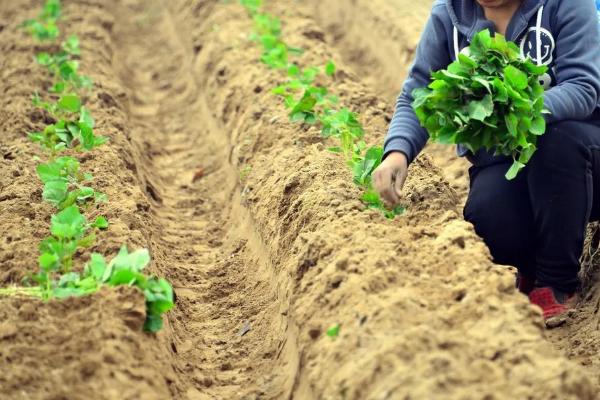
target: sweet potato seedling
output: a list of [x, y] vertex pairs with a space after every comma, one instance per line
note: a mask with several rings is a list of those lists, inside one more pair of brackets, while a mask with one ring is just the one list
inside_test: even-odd
[[289, 55], [300, 55], [304, 52], [302, 49], [291, 47], [281, 40], [281, 23], [279, 19], [268, 14], [264, 14], [256, 12], [252, 13], [254, 22], [254, 31], [250, 36], [251, 40], [259, 42], [263, 48], [263, 52], [261, 56], [261, 61], [272, 69], [286, 69], [290, 66], [289, 59]]
[[57, 102], [43, 102], [36, 93], [33, 99], [33, 104], [49, 112], [51, 116], [57, 120], [57, 122], [48, 126], [41, 132], [34, 132], [29, 134], [29, 138], [34, 142], [38, 143], [53, 155], [68, 148], [72, 148], [84, 150], [91, 150], [107, 142], [107, 138], [94, 135], [94, 128], [95, 122], [88, 109], [81, 105], [80, 97], [74, 94], [69, 94], [61, 96]]
[[71, 205], [51, 217], [50, 236], [42, 240], [39, 246], [40, 253], [39, 262], [42, 272], [47, 274], [54, 271], [59, 271], [64, 273], [71, 272], [73, 264], [73, 257], [78, 249], [90, 247], [95, 241], [96, 236], [93, 229], [108, 229], [108, 221], [103, 217], [97, 217], [93, 223], [89, 223], [76, 205]]
[[240, 0], [240, 4], [245, 7], [251, 16], [253, 16], [258, 13], [259, 10], [262, 5], [262, 0]]
[[127, 248], [124, 245], [117, 256], [106, 265], [99, 254], [92, 260], [86, 270], [99, 281], [109, 286], [116, 286], [123, 285], [134, 286], [141, 290], [145, 297], [146, 301], [146, 318], [144, 329], [152, 332], [156, 332], [162, 328], [162, 314], [168, 311], [174, 307], [174, 300], [172, 287], [165, 279], [149, 277], [141, 272], [150, 263], [150, 256], [148, 250], [144, 249], [138, 250], [132, 253], [128, 252]]
[[78, 160], [72, 157], [59, 157], [49, 162], [38, 164], [37, 169], [38, 176], [45, 186], [42, 195], [43, 199], [61, 210], [74, 204], [85, 205], [91, 202], [99, 203], [108, 201], [106, 195], [96, 191], [92, 188], [83, 184], [85, 182], [89, 182], [93, 177], [80, 171], [80, 164]]
[[57, 24], [57, 20], [60, 18], [61, 8], [60, 0], [47, 0], [43, 9], [37, 18], [25, 21], [21, 26], [38, 41], [47, 41], [56, 39], [60, 34]]
[[67, 92], [73, 92], [79, 89], [90, 89], [92, 86], [91, 78], [78, 74], [79, 65], [79, 61], [72, 58], [80, 55], [79, 40], [76, 35], [70, 35], [61, 45], [62, 50], [57, 53], [51, 54], [47, 52], [41, 52], [36, 55], [36, 61], [41, 65], [45, 66], [55, 79], [53, 86], [49, 90], [50, 92], [60, 94]]
[[[32, 141], [37, 142], [50, 153], [50, 161], [37, 165], [37, 173], [44, 186], [42, 198], [58, 208], [58, 212], [51, 217], [50, 234], [39, 243], [39, 273], [30, 277], [38, 286], [0, 288], [0, 296], [26, 295], [45, 299], [78, 296], [94, 293], [102, 287], [126, 285], [137, 287], [145, 295], [147, 312], [144, 329], [156, 333], [162, 326], [162, 314], [174, 306], [172, 286], [165, 280], [147, 276], [141, 272], [150, 261], [148, 250], [144, 249], [129, 253], [125, 245], [117, 256], [107, 263], [102, 255], [93, 253], [81, 273], [74, 271], [74, 259], [76, 254], [93, 245], [96, 239], [96, 230], [108, 229], [108, 221], [102, 215], [90, 223], [81, 212], [80, 207], [84, 208], [93, 201], [97, 203], [105, 201], [107, 196], [84, 184], [91, 180], [92, 176], [81, 171], [79, 161], [73, 157], [56, 157], [57, 153], [65, 149], [90, 150], [104, 143], [108, 140], [94, 134], [94, 119], [77, 93], [79, 89], [92, 88], [91, 79], [78, 74], [79, 61], [75, 59], [80, 53], [78, 36], [70, 35], [61, 45], [61, 50], [53, 54], [45, 52], [37, 53], [36, 62], [46, 67], [54, 78], [53, 86], [48, 90], [56, 101], [45, 101], [36, 91], [32, 104], [45, 110], [55, 122], [42, 131], [28, 134]], [[60, 15], [60, 0], [48, 0], [41, 14], [34, 20], [26, 21], [23, 25], [37, 40], [50, 40], [58, 38], [59, 32], [56, 23]], [[255, 5], [260, 6], [260, 1], [254, 0]], [[247, 0], [249, 6], [254, 2]]]
[[101, 254], [93, 253], [84, 268], [83, 274], [73, 273], [63, 274], [58, 280], [51, 282], [51, 296], [61, 298], [73, 296], [80, 296], [92, 293], [104, 286], [114, 287], [123, 285], [136, 287], [144, 294], [146, 302], [146, 318], [144, 329], [148, 331], [155, 332], [162, 328], [162, 314], [174, 307], [174, 300], [172, 286], [165, 280], [144, 275], [143, 270], [150, 262], [150, 256], [147, 249], [142, 249], [129, 253], [127, 247], [123, 246], [116, 257], [107, 263]]
[[545, 132], [544, 106], [543, 99], [544, 90], [538, 79], [548, 67], [535, 65], [530, 59], [521, 60], [519, 47], [499, 34], [492, 38], [488, 30], [483, 30], [473, 38], [467, 54], [463, 54], [446, 69], [432, 73], [432, 81], [427, 88], [415, 89], [413, 107], [421, 123], [428, 131], [433, 141], [450, 144], [461, 144], [473, 152], [484, 149], [500, 155], [512, 157], [513, 163], [505, 177], [513, 180], [534, 154], [538, 137]]
[[147, 249], [142, 249], [129, 253], [126, 246], [123, 246], [117, 256], [107, 263], [104, 257], [97, 253], [92, 253], [89, 261], [85, 266], [82, 273], [69, 271], [61, 274], [55, 266], [54, 260], [51, 256], [46, 260], [40, 260], [41, 272], [32, 278], [39, 284], [37, 286], [0, 288], [0, 296], [11, 296], [22, 295], [42, 298], [47, 300], [53, 298], [62, 299], [74, 296], [82, 296], [94, 293], [103, 287], [132, 286], [137, 288], [144, 294], [146, 306], [146, 319], [143, 329], [152, 332], [157, 332], [163, 327], [162, 314], [168, 311], [174, 307], [174, 299], [172, 287], [165, 279], [157, 278], [144, 274], [143, 269], [150, 263], [150, 256]]

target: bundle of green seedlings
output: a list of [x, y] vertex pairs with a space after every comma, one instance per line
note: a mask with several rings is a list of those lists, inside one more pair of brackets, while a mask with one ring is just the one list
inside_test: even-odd
[[[29, 276], [27, 287], [13, 287], [0, 289], [0, 295], [27, 295], [46, 299], [88, 295], [95, 292], [104, 286], [110, 287], [127, 285], [139, 288], [146, 297], [146, 318], [144, 329], [155, 333], [162, 328], [162, 314], [174, 306], [172, 286], [165, 280], [145, 275], [143, 271], [150, 261], [148, 249], [141, 249], [130, 253], [124, 245], [117, 256], [108, 262], [99, 253], [93, 253], [81, 272], [74, 271], [74, 263], [77, 255], [95, 244], [97, 231], [108, 229], [108, 221], [101, 215], [90, 223], [82, 212], [107, 201], [106, 195], [93, 189], [89, 184], [93, 179], [92, 175], [82, 171], [79, 161], [74, 157], [60, 154], [66, 151], [73, 153], [89, 151], [106, 143], [108, 139], [94, 134], [94, 120], [90, 112], [83, 104], [81, 91], [92, 89], [92, 80], [78, 73], [80, 49], [78, 36], [72, 35], [62, 42], [58, 51], [37, 53], [36, 61], [46, 67], [53, 79], [53, 84], [47, 91], [47, 100], [42, 99], [39, 93], [34, 93], [33, 104], [47, 112], [53, 121], [41, 132], [30, 133], [29, 138], [43, 148], [47, 161], [38, 163], [37, 173], [44, 186], [42, 198], [57, 209], [57, 213], [51, 216], [50, 235], [42, 240], [39, 246], [39, 273]], [[60, 36], [57, 22], [61, 14], [60, 0], [47, 0], [42, 13], [34, 20], [26, 21], [23, 25], [34, 38], [40, 41], [52, 41]]]
[[428, 131], [433, 141], [448, 144], [461, 144], [474, 153], [482, 149], [493, 151], [495, 155], [512, 157], [513, 163], [506, 174], [506, 179], [513, 180], [535, 153], [538, 137], [544, 134], [546, 128], [543, 96], [544, 90], [538, 78], [547, 71], [547, 67], [537, 65], [529, 59], [522, 60], [518, 46], [499, 34], [491, 37], [489, 30], [483, 30], [474, 37], [467, 51], [445, 69], [432, 73], [432, 81], [427, 88], [420, 88], [413, 91], [413, 107], [421, 123]]
[[284, 70], [288, 76], [285, 83], [273, 89], [273, 93], [283, 98], [284, 103], [289, 112], [290, 121], [319, 126], [323, 137], [336, 139], [340, 144], [328, 149], [333, 152], [342, 154], [353, 172], [354, 181], [364, 192], [361, 199], [369, 208], [381, 211], [387, 218], [392, 219], [405, 211], [401, 205], [389, 210], [372, 186], [371, 175], [382, 161], [383, 149], [377, 146], [367, 148], [364, 138], [365, 132], [358, 119], [358, 115], [346, 108], [338, 107], [339, 99], [325, 88], [314, 83], [323, 69], [326, 76], [333, 77], [336, 72], [336, 65], [330, 60], [324, 68], [314, 67], [301, 68], [289, 60], [290, 55], [301, 55], [303, 50], [289, 46], [281, 39], [281, 21], [272, 15], [260, 12], [263, 0], [239, 0], [254, 20], [254, 31], [250, 37], [262, 46], [261, 62], [273, 69]]

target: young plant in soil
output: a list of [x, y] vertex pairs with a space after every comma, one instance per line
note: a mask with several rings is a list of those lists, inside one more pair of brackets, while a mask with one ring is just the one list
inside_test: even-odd
[[57, 21], [61, 14], [61, 7], [60, 0], [47, 0], [41, 12], [37, 18], [25, 21], [22, 25], [23, 28], [35, 38], [39, 41], [55, 40], [60, 34], [57, 24]]
[[91, 202], [99, 203], [106, 202], [107, 198], [105, 194], [96, 191], [92, 188], [83, 184], [92, 180], [94, 176], [80, 171], [80, 164], [78, 160], [72, 157], [58, 157], [51, 162], [38, 164], [37, 169], [38, 176], [44, 185], [42, 197], [46, 201], [57, 207], [59, 211], [74, 204], [85, 205]]
[[54, 298], [62, 299], [74, 296], [82, 296], [92, 294], [104, 287], [131, 286], [138, 288], [145, 295], [146, 309], [146, 318], [143, 330], [154, 332], [158, 331], [163, 327], [162, 314], [175, 307], [172, 286], [165, 280], [146, 275], [143, 271], [150, 261], [150, 256], [147, 249], [142, 249], [129, 253], [127, 247], [123, 246], [116, 257], [107, 263], [104, 257], [97, 253], [92, 253], [89, 261], [85, 266], [82, 273], [73, 272], [59, 273], [53, 264], [40, 262], [41, 272], [33, 277], [39, 286], [0, 288], [0, 296], [15, 296], [22, 295], [42, 298], [46, 300]]
[[[56, 122], [46, 127], [43, 131], [28, 134], [31, 140], [38, 143], [50, 153], [50, 161], [37, 165], [37, 173], [44, 186], [43, 199], [58, 208], [58, 213], [51, 217], [50, 236], [42, 240], [39, 246], [40, 253], [39, 260], [40, 272], [30, 277], [39, 286], [0, 288], [0, 295], [9, 296], [23, 295], [39, 297], [45, 299], [87, 295], [95, 292], [104, 286], [133, 285], [143, 292], [146, 299], [146, 315], [145, 330], [156, 332], [162, 328], [162, 314], [174, 306], [172, 286], [165, 280], [147, 276], [142, 271], [150, 261], [148, 250], [144, 249], [129, 253], [125, 245], [117, 256], [107, 263], [102, 255], [93, 252], [82, 273], [74, 272], [74, 258], [77, 253], [93, 245], [96, 239], [95, 230], [108, 229], [108, 221], [103, 217], [98, 217], [90, 224], [79, 208], [85, 207], [93, 201], [97, 203], [106, 201], [105, 195], [84, 184], [92, 179], [92, 175], [81, 172], [79, 160], [72, 157], [56, 157], [57, 153], [66, 149], [91, 150], [105, 143], [107, 139], [94, 134], [94, 119], [77, 94], [78, 90], [92, 88], [91, 79], [78, 74], [79, 62], [73, 58], [80, 56], [79, 38], [72, 34], [61, 45], [61, 50], [54, 54], [43, 52], [37, 54], [36, 61], [47, 68], [55, 80], [49, 92], [59, 97], [57, 101], [44, 101], [36, 92], [32, 104], [47, 111]], [[22, 25], [39, 41], [58, 39], [59, 33], [56, 23], [60, 15], [60, 0], [48, 0], [38, 19], [27, 21]]]
[[42, 240], [39, 246], [40, 253], [39, 262], [43, 274], [52, 271], [58, 271], [64, 273], [72, 272], [73, 264], [73, 258], [79, 249], [87, 248], [94, 244], [96, 237], [94, 229], [108, 229], [108, 221], [103, 217], [97, 217], [93, 223], [89, 223], [76, 205], [72, 205], [57, 213], [51, 217], [50, 236]]
[[514, 179], [520, 170], [524, 168], [535, 152], [538, 137], [545, 133], [544, 105], [543, 98], [544, 90], [538, 79], [548, 68], [534, 64], [530, 59], [522, 60], [518, 46], [497, 33], [492, 39], [489, 30], [483, 30], [473, 38], [467, 54], [460, 54], [458, 59], [445, 69], [432, 73], [432, 81], [427, 87], [413, 90], [413, 107], [421, 123], [428, 131], [433, 141], [448, 144], [462, 144], [472, 152], [484, 149], [500, 155], [513, 157], [513, 164], [505, 175], [508, 180]]
[[76, 35], [70, 35], [61, 45], [61, 51], [53, 54], [46, 52], [41, 52], [36, 55], [36, 60], [40, 65], [45, 66], [55, 79], [53, 86], [48, 90], [52, 93], [58, 94], [67, 93], [71, 93], [79, 89], [90, 89], [93, 84], [89, 77], [78, 74], [79, 62], [73, 58], [80, 56], [79, 40]]
[[94, 120], [88, 109], [82, 105], [79, 96], [75, 94], [66, 94], [60, 97], [57, 102], [48, 102], [44, 101], [36, 94], [33, 99], [33, 104], [47, 111], [57, 122], [48, 126], [41, 132], [34, 132], [29, 134], [29, 138], [33, 141], [38, 143], [53, 156], [57, 153], [68, 148], [73, 148], [83, 150], [91, 150], [107, 142], [107, 138], [94, 135]]

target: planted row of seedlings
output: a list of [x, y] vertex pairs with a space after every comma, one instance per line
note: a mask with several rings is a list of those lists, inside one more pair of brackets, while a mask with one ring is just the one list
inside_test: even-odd
[[[94, 119], [82, 99], [93, 87], [91, 79], [79, 73], [80, 46], [77, 35], [70, 35], [60, 43], [59, 51], [40, 52], [35, 57], [37, 63], [46, 68], [53, 82], [50, 87], [33, 95], [33, 105], [46, 111], [53, 122], [39, 132], [29, 133], [30, 140], [39, 145], [41, 150], [36, 172], [43, 185], [43, 200], [55, 207], [56, 211], [51, 217], [50, 234], [39, 243], [39, 272], [29, 276], [22, 287], [0, 288], [0, 295], [27, 295], [47, 299], [88, 295], [106, 286], [111, 287], [125, 285], [137, 287], [144, 293], [146, 302], [146, 318], [144, 329], [154, 333], [162, 328], [162, 314], [174, 307], [172, 287], [167, 281], [146, 275], [143, 271], [150, 261], [149, 250], [140, 249], [130, 253], [125, 244], [116, 256], [109, 261], [99, 253], [90, 253], [88, 262], [81, 268], [76, 267], [76, 255], [81, 255], [95, 243], [99, 232], [108, 228], [108, 220], [101, 215], [90, 222], [85, 215], [107, 201], [107, 196], [92, 187], [93, 176], [83, 171], [78, 156], [101, 147], [109, 140], [105, 137], [96, 135], [94, 131]], [[55, 48], [61, 36], [58, 25], [61, 14], [61, 0], [47, 0], [42, 11], [37, 18], [24, 22], [23, 27], [34, 39], [50, 48]]]
[[337, 145], [328, 149], [332, 152], [342, 154], [353, 173], [353, 180], [363, 191], [361, 199], [369, 208], [379, 210], [388, 218], [392, 219], [405, 211], [401, 205], [389, 210], [372, 186], [371, 175], [382, 161], [383, 148], [379, 146], [368, 147], [364, 139], [365, 132], [357, 114], [340, 105], [339, 98], [326, 88], [315, 83], [318, 76], [323, 73], [330, 78], [336, 75], [336, 66], [331, 60], [323, 67], [312, 66], [303, 68], [289, 59], [293, 56], [298, 56], [304, 53], [302, 49], [289, 46], [282, 40], [281, 20], [267, 13], [261, 12], [262, 0], [239, 0], [254, 21], [254, 30], [250, 39], [260, 44], [262, 48], [261, 62], [273, 69], [284, 71], [286, 75], [286, 82], [272, 89], [272, 93], [282, 98], [285, 106], [289, 111], [290, 120], [299, 123], [319, 126], [322, 137], [336, 139]]

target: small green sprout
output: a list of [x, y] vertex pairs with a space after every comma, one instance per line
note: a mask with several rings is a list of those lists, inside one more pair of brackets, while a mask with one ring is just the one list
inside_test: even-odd
[[26, 20], [21, 26], [38, 41], [47, 41], [57, 39], [60, 33], [56, 23], [59, 18], [61, 13], [61, 7], [60, 0], [47, 0], [43, 9], [36, 19]]
[[332, 77], [335, 75], [336, 71], [336, 66], [332, 60], [330, 60], [327, 64], [325, 68], [325, 72], [328, 76]]
[[246, 165], [240, 170], [239, 174], [240, 178], [241, 181], [245, 181], [251, 172], [252, 170], [252, 166], [250, 165]]
[[332, 325], [326, 332], [326, 335], [333, 339], [333, 338], [337, 338], [339, 335], [341, 327], [340, 324], [334, 324], [336, 325]]
[[262, 5], [262, 0], [240, 0], [240, 4], [246, 8], [250, 15], [254, 15], [258, 13], [260, 8]]

